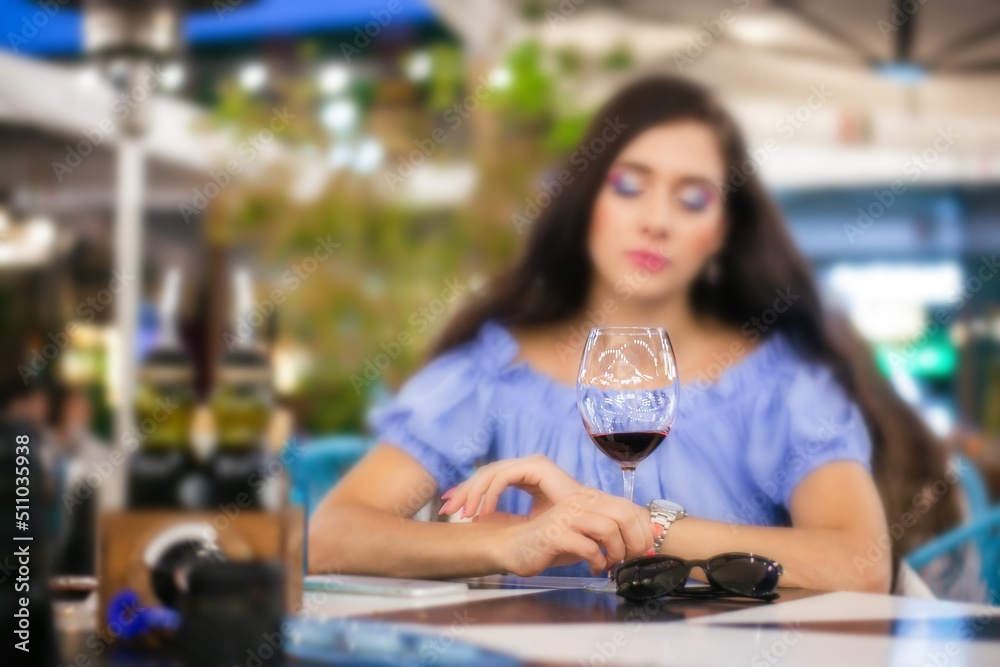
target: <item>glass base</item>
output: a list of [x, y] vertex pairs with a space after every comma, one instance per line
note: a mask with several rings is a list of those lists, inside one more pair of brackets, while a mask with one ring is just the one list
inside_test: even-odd
[[611, 579], [607, 579], [602, 582], [597, 582], [584, 585], [584, 590], [592, 592], [617, 594], [617, 587], [615, 582]]

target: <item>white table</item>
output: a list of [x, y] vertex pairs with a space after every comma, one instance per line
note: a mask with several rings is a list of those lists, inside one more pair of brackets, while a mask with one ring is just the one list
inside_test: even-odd
[[[682, 620], [595, 620], [602, 612], [579, 612], [590, 617], [581, 622], [574, 620], [574, 599], [591, 606], [600, 594], [586, 593], [567, 601], [542, 600], [575, 592], [544, 589], [472, 590], [457, 596], [417, 600], [332, 593], [307, 593], [307, 610], [317, 618], [354, 618], [390, 622], [427, 635], [456, 639], [533, 662], [597, 665], [621, 664], [632, 665], [793, 665], [865, 667], [869, 665], [931, 666], [1000, 666], [1000, 608], [884, 595], [842, 592], [822, 593], [782, 589], [785, 599], [772, 604], [744, 603], [742, 609], [699, 614], [705, 604], [669, 599], [656, 614], [678, 603], [697, 612]], [[619, 604], [614, 595], [599, 601], [605, 607]], [[538, 586], [548, 586], [551, 582], [539, 581]], [[523, 617], [510, 623], [511, 615]], [[804, 593], [809, 597], [789, 599]]]
[[[534, 663], [585, 665], [737, 665], [754, 667], [795, 665], [863, 667], [881, 665], [952, 667], [1000, 667], [1000, 608], [884, 595], [840, 592], [834, 593], [780, 589], [783, 599], [774, 603], [698, 601], [671, 599], [647, 609], [630, 605], [615, 596], [582, 591], [584, 580], [537, 578], [512, 582], [529, 587], [472, 589], [457, 595], [419, 599], [308, 591], [304, 597], [303, 616], [325, 624], [353, 619], [366, 624], [379, 623], [431, 637], [445, 645], [457, 640]], [[80, 648], [94, 631], [95, 600], [57, 605], [56, 619], [63, 637]], [[501, 585], [499, 576], [475, 580], [476, 585]], [[645, 612], [645, 621], [635, 617]]]

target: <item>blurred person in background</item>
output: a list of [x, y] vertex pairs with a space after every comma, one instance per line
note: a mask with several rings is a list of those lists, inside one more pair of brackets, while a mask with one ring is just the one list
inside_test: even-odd
[[[4, 664], [57, 665], [57, 647], [48, 582], [49, 569], [51, 558], [49, 548], [51, 528], [45, 519], [51, 516], [50, 508], [57, 501], [54, 497], [55, 483], [42, 455], [49, 447], [42, 429], [49, 404], [44, 384], [26, 384], [19, 376], [0, 380], [0, 467], [4, 472], [0, 482], [0, 500], [7, 508], [16, 507], [17, 522], [8, 519], [0, 530], [0, 561], [5, 569], [2, 579], [12, 578], [11, 564], [18, 562], [23, 543], [16, 539], [30, 538], [31, 567], [27, 587], [18, 588], [19, 595], [7, 594], [0, 596], [0, 614], [6, 619], [17, 620], [23, 595], [28, 597], [31, 623], [31, 659], [27, 662], [5, 661]], [[27, 486], [30, 490], [27, 506], [18, 502], [25, 497], [16, 490], [24, 487], [23, 477], [28, 477]], [[10, 621], [8, 626], [12, 632], [17, 627]], [[26, 467], [28, 475], [20, 474]], [[3, 655], [12, 655], [12, 649]]]
[[53, 446], [53, 465], [58, 483], [58, 503], [54, 504], [53, 511], [58, 515], [54, 521], [57, 529], [53, 537], [54, 574], [88, 575], [94, 573], [97, 495], [99, 485], [110, 473], [110, 466], [107, 461], [110, 450], [107, 444], [95, 437], [91, 430], [92, 410], [90, 399], [84, 390], [76, 386], [57, 385], [52, 388], [49, 424]]
[[[51, 433], [47, 427], [47, 421], [50, 411], [48, 380], [44, 380], [34, 383], [26, 383], [19, 378], [10, 377], [4, 381], [0, 397], [0, 418], [14, 430], [21, 429], [31, 433], [31, 451], [33, 458], [41, 464], [42, 470], [34, 479], [42, 482], [46, 496], [54, 496], [59, 482], [54, 472], [56, 453]], [[49, 535], [56, 529], [55, 518], [50, 509], [44, 525]]]
[[[33, 509], [31, 524], [51, 545], [61, 531], [62, 518], [56, 502], [61, 484], [58, 471], [60, 455], [48, 422], [51, 410], [50, 381], [47, 377], [33, 383], [27, 383], [19, 378], [9, 377], [4, 381], [0, 397], [0, 422], [13, 433], [29, 435], [30, 485], [35, 487], [40, 498], [46, 499]], [[3, 446], [11, 450], [6, 454], [14, 454], [14, 442], [3, 442]]]
[[49, 401], [45, 388], [40, 384], [28, 384], [18, 379], [11, 378], [6, 381], [0, 400], [0, 415], [8, 421], [27, 421], [36, 429], [43, 427], [46, 422], [49, 410]]
[[53, 430], [53, 437], [60, 450], [69, 456], [82, 461], [89, 461], [103, 459], [108, 451], [108, 445], [94, 435], [91, 429], [92, 409], [90, 397], [81, 387], [66, 385], [56, 385], [51, 392], [51, 407], [49, 413], [49, 423]]
[[[739, 171], [748, 153], [735, 123], [708, 91], [686, 80], [656, 76], [632, 83], [599, 111], [580, 147], [562, 170], [573, 177], [535, 221], [521, 259], [450, 323], [433, 352], [434, 357], [371, 422], [380, 442], [324, 499], [309, 522], [309, 570], [417, 577], [469, 576], [496, 573], [587, 575], [649, 552], [661, 527], [651, 523], [645, 502], [662, 497], [682, 504], [689, 517], [672, 523], [661, 552], [695, 560], [734, 551], [764, 554], [785, 566], [783, 584], [818, 589], [891, 590], [901, 552], [958, 519], [950, 493], [916, 509], [917, 496], [945, 473], [945, 455], [928, 429], [879, 374], [867, 346], [840, 320], [824, 311], [808, 264], [795, 247], [777, 209], [756, 175]], [[597, 326], [664, 326], [673, 342], [682, 385], [679, 416], [668, 439], [636, 471], [634, 504], [621, 498], [619, 470], [590, 441], [577, 410], [575, 380], [587, 330]], [[412, 521], [415, 512], [443, 491], [443, 513], [476, 518], [459, 524]], [[903, 535], [889, 536], [887, 527], [909, 511], [918, 519]], [[778, 315], [771, 327], [758, 324], [769, 310]]]

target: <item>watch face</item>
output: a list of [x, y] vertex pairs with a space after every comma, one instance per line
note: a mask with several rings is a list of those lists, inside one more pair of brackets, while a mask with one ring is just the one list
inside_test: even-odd
[[651, 502], [660, 508], [680, 512], [685, 512], [684, 508], [679, 504], [675, 502], [663, 499], [658, 499]]

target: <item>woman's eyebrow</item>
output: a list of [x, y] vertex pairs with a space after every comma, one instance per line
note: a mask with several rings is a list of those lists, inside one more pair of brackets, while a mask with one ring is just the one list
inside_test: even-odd
[[[611, 165], [611, 169], [621, 168], [625, 168], [637, 171], [646, 174], [654, 174], [656, 169], [646, 164], [624, 160], [615, 162]], [[710, 177], [698, 174], [687, 174], [679, 177], [676, 181], [685, 184], [704, 184], [713, 186], [717, 185]]]
[[687, 175], [678, 179], [680, 183], [685, 185], [689, 184], [700, 185], [706, 185], [713, 186], [717, 185], [715, 181], [707, 177], [699, 175]]
[[640, 163], [625, 161], [616, 161], [611, 166], [612, 169], [617, 168], [627, 168], [649, 174], [653, 173], [653, 169], [647, 165]]

